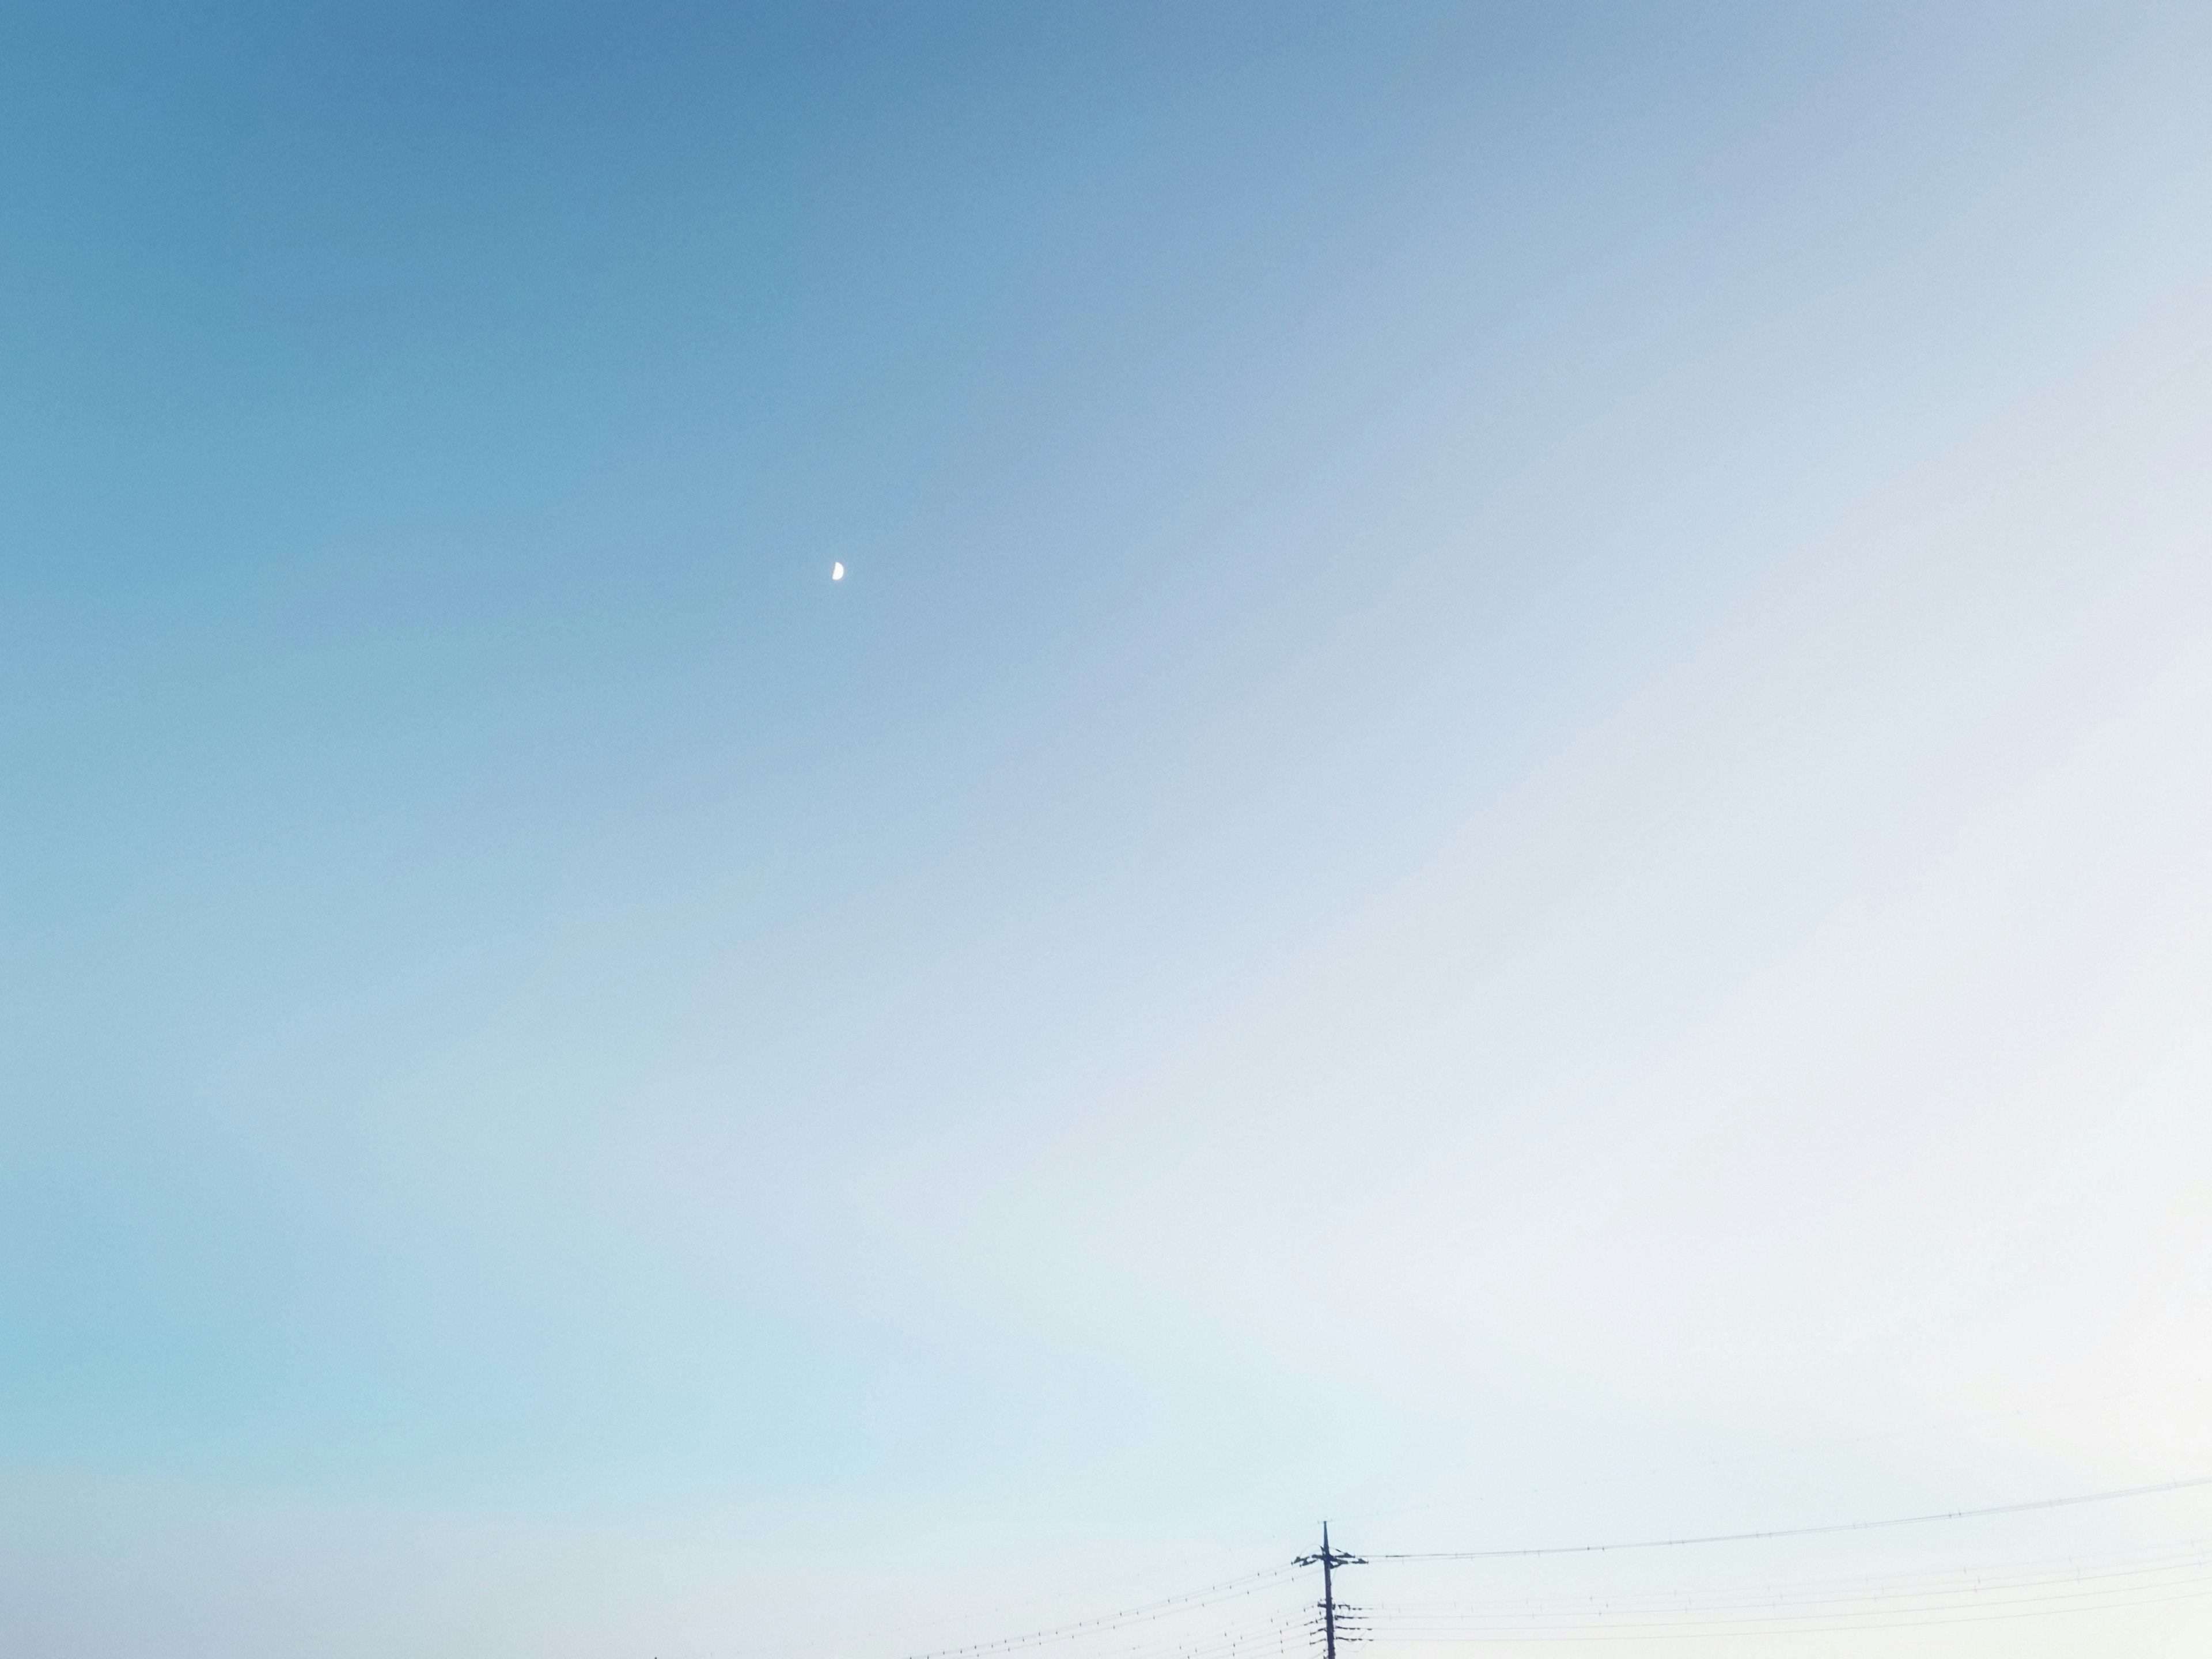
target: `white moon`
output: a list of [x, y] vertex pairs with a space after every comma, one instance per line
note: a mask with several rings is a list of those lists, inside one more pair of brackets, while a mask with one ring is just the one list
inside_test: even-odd
[[834, 562], [831, 574], [833, 580], [842, 580], [844, 574], [844, 567], [841, 562]]

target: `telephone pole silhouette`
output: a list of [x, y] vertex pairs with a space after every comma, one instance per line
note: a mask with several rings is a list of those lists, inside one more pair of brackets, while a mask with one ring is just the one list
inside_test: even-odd
[[1296, 1559], [1296, 1565], [1321, 1565], [1323, 1573], [1323, 1595], [1320, 1603], [1324, 1641], [1323, 1659], [1336, 1659], [1338, 1608], [1333, 1592], [1333, 1571], [1337, 1566], [1365, 1564], [1363, 1559], [1331, 1548], [1327, 1522], [1323, 1523], [1321, 1552]]

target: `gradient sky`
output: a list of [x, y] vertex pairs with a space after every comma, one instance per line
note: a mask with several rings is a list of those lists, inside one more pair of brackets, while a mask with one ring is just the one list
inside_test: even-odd
[[[662, 3], [45, 5], [0, 5], [0, 1613], [40, 1656], [646, 1657], [826, 1637], [858, 1659], [1039, 1623], [1024, 1597], [1121, 1602], [1286, 1555], [1323, 1514], [1375, 1548], [1469, 1547], [1911, 1514], [2212, 1472], [2212, 19], [2191, 4], [721, 5]], [[1881, 1568], [2158, 1544], [2212, 1524], [2202, 1492], [1893, 1543]], [[2212, 1601], [1886, 1638], [1897, 1653], [2202, 1654]]]

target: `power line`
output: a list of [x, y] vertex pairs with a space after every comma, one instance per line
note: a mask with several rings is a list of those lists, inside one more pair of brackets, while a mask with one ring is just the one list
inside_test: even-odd
[[2027, 1512], [2124, 1499], [2212, 1485], [2212, 1474], [2146, 1486], [1982, 1508], [1848, 1522], [1750, 1532], [1601, 1543], [1468, 1551], [1379, 1554], [1370, 1559], [1392, 1561], [1476, 1560], [1599, 1553], [1736, 1542], [1837, 1534]]
[[1761, 1627], [1860, 1629], [1905, 1627], [1881, 1621], [1950, 1622], [1960, 1616], [2032, 1617], [2031, 1611], [1995, 1613], [2026, 1603], [2051, 1612], [2138, 1605], [2211, 1594], [2212, 1575], [2198, 1577], [2212, 1561], [2197, 1546], [2156, 1561], [2074, 1557], [1971, 1572], [1970, 1600], [1988, 1611], [1977, 1616], [1937, 1579], [1950, 1575], [1885, 1575], [1881, 1579], [1827, 1581], [1842, 1592], [1820, 1595], [1818, 1584], [1768, 1585], [1730, 1597], [1707, 1592], [1589, 1597], [1571, 1607], [1559, 1601], [1380, 1604], [1361, 1613], [1334, 1597], [1334, 1571], [1372, 1563], [1462, 1562], [1579, 1555], [1830, 1535], [2113, 1502], [2212, 1486], [2210, 1475], [1991, 1506], [1784, 1528], [1571, 1545], [1357, 1556], [1334, 1546], [1324, 1525], [1320, 1553], [1136, 1606], [1002, 1638], [927, 1650], [907, 1659], [1000, 1659], [1078, 1641], [1115, 1659], [1296, 1659], [1296, 1615], [1254, 1606], [1248, 1601], [1307, 1568], [1322, 1568], [1322, 1595], [1305, 1627], [1321, 1650], [1313, 1659], [1337, 1659], [1338, 1643], [1379, 1639], [1413, 1643], [1513, 1639], [1601, 1639], [1643, 1633], [1693, 1635], [1710, 1625], [1741, 1635]]
[[1231, 1599], [1296, 1571], [1302, 1563], [1293, 1562], [1114, 1613], [989, 1641], [938, 1649], [911, 1656], [908, 1659], [963, 1659], [966, 1656], [981, 1656], [1100, 1634]]
[[[1707, 1458], [1585, 1478], [1496, 1491], [1475, 1501], [1486, 1504], [1621, 1484], [1796, 1457], [1841, 1448], [1854, 1448], [2093, 1406], [2163, 1396], [2212, 1388], [2212, 1376], [2195, 1376], [2184, 1382], [2064, 1399], [2002, 1411], [1948, 1418], [1868, 1433], [1832, 1437], [1723, 1457]], [[1388, 1510], [1358, 1511], [1351, 1519], [1370, 1522], [1434, 1512], [1449, 1505], [1441, 1500]], [[1267, 1542], [1285, 1534], [1271, 1534]]]
[[2107, 1605], [2212, 1583], [2212, 1554], [2200, 1543], [2185, 1548], [2139, 1552], [2127, 1557], [1955, 1569], [1943, 1572], [1713, 1587], [1704, 1590], [1655, 1590], [1455, 1603], [1383, 1605], [1370, 1610], [1376, 1628], [1391, 1640], [1443, 1640], [1510, 1630], [1677, 1628], [1686, 1625], [1829, 1624], [1839, 1620], [1893, 1620], [1997, 1607], [2051, 1605], [2056, 1609]]
[[1511, 1618], [1562, 1618], [1591, 1613], [1666, 1613], [1849, 1606], [1864, 1603], [1913, 1601], [2056, 1585], [2085, 1586], [2212, 1569], [2212, 1548], [2193, 1540], [2188, 1544], [2094, 1555], [1836, 1577], [1726, 1583], [1696, 1589], [1665, 1589], [1530, 1596], [1492, 1596], [1484, 1600], [1378, 1604], [1369, 1610], [1371, 1619], [1396, 1627]]
[[1728, 1637], [1766, 1637], [1896, 1630], [2117, 1611], [2212, 1597], [2212, 1580], [2201, 1577], [2145, 1586], [2137, 1594], [2084, 1593], [2079, 1595], [1962, 1601], [1946, 1607], [1843, 1609], [1823, 1613], [1712, 1616], [1617, 1621], [1599, 1617], [1574, 1624], [1496, 1625], [1480, 1628], [1391, 1632], [1385, 1639], [1413, 1644], [1471, 1645], [1498, 1642], [1586, 1641], [1675, 1641]]

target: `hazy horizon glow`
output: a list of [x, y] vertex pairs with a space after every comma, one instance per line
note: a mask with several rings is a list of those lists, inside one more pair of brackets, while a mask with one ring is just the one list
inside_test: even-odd
[[[57, 1656], [678, 1655], [809, 1642], [874, 1659], [1082, 1616], [1285, 1559], [1324, 1514], [1376, 1553], [1832, 1522], [2211, 1474], [2212, 933], [2212, 28], [2178, 6], [618, 7], [18, 8], [0, 27], [3, 910], [0, 1138], [0, 1591], [27, 1650]], [[2212, 1512], [2185, 1493], [1982, 1526], [1718, 1559], [1407, 1578], [1407, 1596], [1589, 1595], [2165, 1548]], [[1905, 1655], [2201, 1653], [2212, 1600], [1886, 1633]]]

